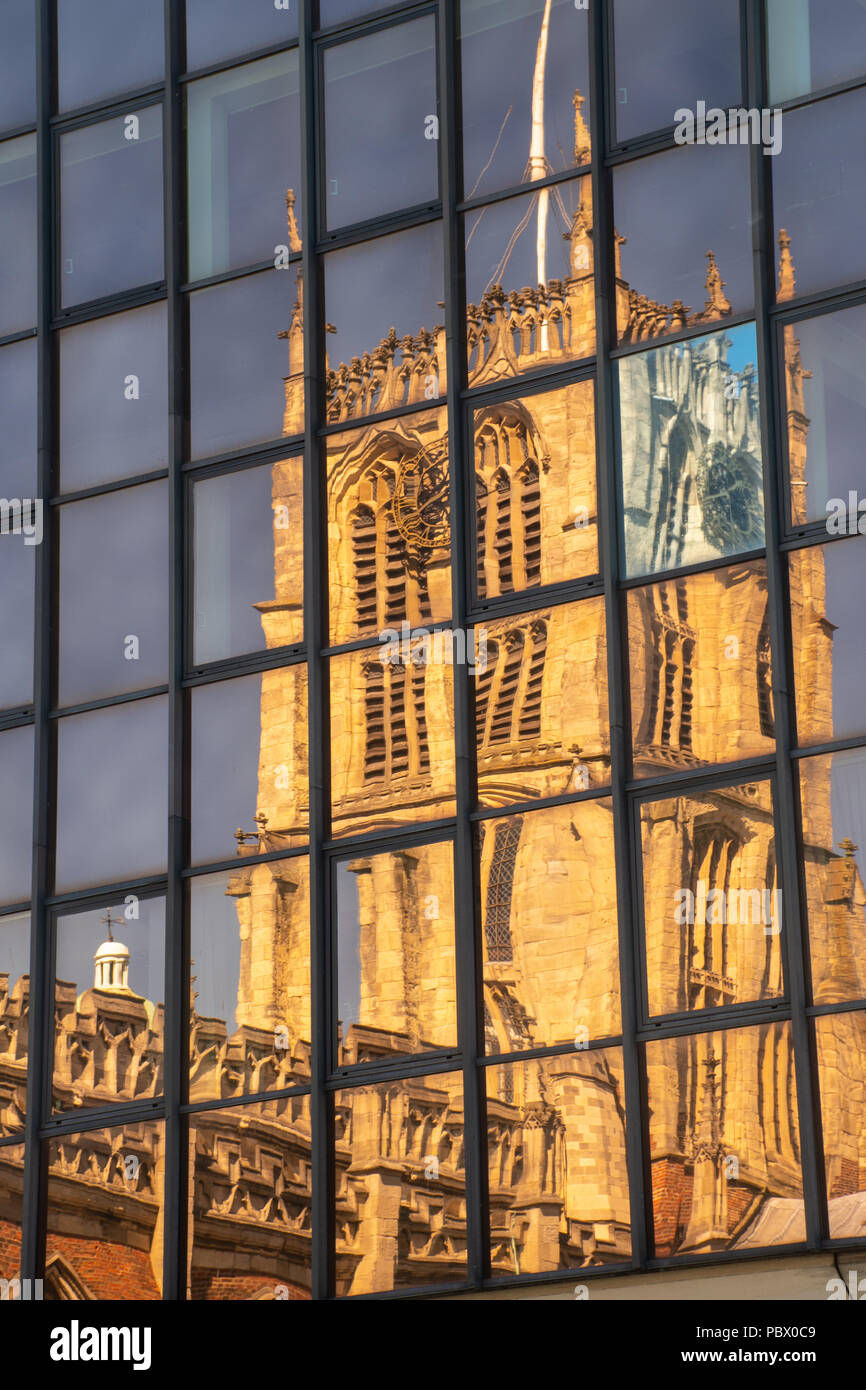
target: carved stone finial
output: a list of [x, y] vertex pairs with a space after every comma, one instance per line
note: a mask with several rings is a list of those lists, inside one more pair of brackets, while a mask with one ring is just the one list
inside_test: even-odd
[[591, 139], [589, 130], [586, 123], [581, 114], [581, 109], [585, 99], [576, 88], [573, 99], [575, 113], [574, 122], [574, 164], [582, 164], [590, 161], [591, 155]]
[[795, 269], [790, 250], [790, 237], [785, 229], [780, 229], [778, 238], [780, 250], [779, 261], [779, 276], [778, 297], [779, 301], [788, 300], [794, 296], [796, 287]]
[[295, 200], [295, 192], [290, 187], [286, 194], [287, 221], [289, 240], [289, 246], [292, 253], [299, 253], [303, 250], [294, 210]]
[[724, 293], [725, 283], [722, 279], [716, 263], [714, 254], [711, 250], [706, 253], [708, 262], [706, 280], [707, 300], [705, 306], [705, 316], [709, 318], [727, 315], [731, 312], [731, 305]]

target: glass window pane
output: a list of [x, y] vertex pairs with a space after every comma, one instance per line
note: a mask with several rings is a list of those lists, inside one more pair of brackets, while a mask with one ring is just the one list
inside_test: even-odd
[[[590, 155], [589, 109], [588, 6], [580, 9], [570, 0], [501, 0], [460, 0], [460, 56], [462, 80], [464, 195], [467, 199], [543, 177], [589, 161]], [[538, 86], [540, 122], [537, 141], [533, 137], [533, 97], [535, 76], [543, 80]]]
[[479, 803], [501, 806], [509, 802], [581, 791], [610, 784], [610, 754], [605, 613], [603, 598], [598, 597], [518, 615], [487, 619], [475, 629], [474, 691]]
[[489, 1053], [509, 1053], [568, 1043], [582, 1049], [589, 1041], [614, 1035], [620, 1031], [619, 965], [612, 804], [606, 797], [479, 823], [477, 833], [483, 954], [485, 1049]]
[[165, 1121], [150, 1119], [136, 1123], [59, 1136], [48, 1143], [46, 1267], [48, 1275], [57, 1283], [57, 1299], [154, 1301], [162, 1298], [165, 1149]]
[[[298, 233], [301, 217], [300, 128], [298, 52], [294, 50], [232, 69], [187, 85], [187, 163], [189, 187], [189, 279], [196, 280], [231, 269], [271, 261], [282, 247], [285, 255], [300, 248]], [[287, 194], [291, 194], [294, 225], [287, 223]]]
[[52, 1108], [56, 1114], [74, 1109], [151, 1100], [164, 1094], [163, 1017], [165, 991], [165, 899], [140, 899], [132, 893], [126, 899], [97, 910], [60, 914], [57, 919], [54, 991], [55, 1024]]
[[58, 726], [57, 846], [56, 889], [60, 892], [165, 872], [166, 863], [167, 817], [168, 710], [167, 699], [158, 697], [60, 719]]
[[297, 644], [303, 640], [303, 565], [302, 458], [298, 457], [197, 482], [193, 490], [194, 603], [193, 663], [199, 665], [270, 648]]
[[0, 733], [0, 903], [9, 904], [26, 901], [30, 898], [33, 836], [33, 780], [34, 736], [33, 727], [21, 727]]
[[784, 114], [784, 146], [772, 162], [774, 219], [779, 250], [777, 299], [781, 300], [858, 281], [866, 276], [866, 152], [860, 135], [866, 120], [866, 91], [861, 89]]
[[328, 424], [445, 395], [444, 286], [441, 223], [435, 222], [328, 254], [324, 261], [326, 317], [330, 336], [327, 340], [327, 414]]
[[595, 574], [598, 570], [594, 381], [585, 380], [555, 391], [535, 393], [474, 411], [476, 511], [476, 581], [479, 600]]
[[739, 16], [739, 0], [723, 0], [710, 6], [694, 4], [691, 0], [614, 0], [615, 87], [616, 139], [621, 142], [674, 125], [676, 108], [696, 109], [698, 99], [715, 108], [736, 107], [741, 97]]
[[655, 1041], [646, 1045], [655, 1257], [694, 1255], [723, 1251], [743, 1251], [806, 1241], [791, 1024], [778, 1023]]
[[36, 80], [35, 33], [36, 5], [33, 0], [4, 0], [0, 30], [0, 129], [10, 129], [36, 121]]
[[68, 706], [111, 695], [152, 688], [168, 681], [169, 550], [168, 545], [168, 487], [162, 482], [68, 505], [60, 508], [60, 550], [59, 703]]
[[830, 755], [801, 759], [799, 765], [804, 869], [809, 932], [813, 1000], [817, 1005], [866, 998], [866, 828], [866, 749], [858, 748]]
[[[200, 1113], [191, 1117], [189, 1138], [191, 1186], [188, 1243], [187, 1298], [195, 1301], [310, 1300], [312, 1249], [310, 1217], [312, 1186], [310, 1101], [306, 1095]], [[267, 1221], [251, 1220], [250, 1213], [265, 1213]]]
[[331, 659], [331, 792], [334, 837], [364, 833], [394, 825], [439, 819], [455, 815], [455, 768], [452, 665], [443, 660], [426, 660], [424, 638], [395, 642], [395, 650], [384, 646], [347, 653]]
[[[435, 25], [431, 15], [346, 43], [324, 49], [326, 222], [329, 230], [436, 199], [438, 187], [438, 108], [436, 85]], [[387, 101], [380, 100], [383, 90], [389, 95]]]
[[748, 324], [620, 359], [617, 365], [620, 480], [626, 575], [633, 576], [673, 569], [764, 547], [764, 516], [760, 405], [755, 328]]
[[[23, 1187], [25, 1148], [23, 1144], [11, 1144], [0, 1147], [0, 1210], [4, 1226], [4, 1244], [0, 1257], [0, 1277], [11, 1280], [20, 1278], [22, 1231]], [[33, 1297], [32, 1288], [24, 1284], [21, 1290], [21, 1296]]]
[[28, 135], [0, 143], [0, 337], [35, 327], [37, 314], [36, 135]]
[[319, 0], [320, 27], [327, 27], [367, 16], [376, 11], [394, 8], [398, 0]]
[[759, 562], [682, 578], [627, 592], [627, 615], [634, 767], [636, 777], [666, 775], [674, 770], [773, 754], [775, 733], [766, 566]]
[[[335, 1093], [336, 1171], [339, 1210], [336, 1263], [338, 1296], [390, 1291], [394, 1289], [464, 1280], [467, 1273], [463, 1085], [461, 1072], [349, 1088]], [[386, 1170], [391, 1175], [387, 1184], [373, 1175]]]
[[474, 210], [465, 216], [468, 368], [469, 385], [475, 387], [501, 378], [593, 355], [595, 348], [595, 298], [591, 233], [590, 180], [585, 178]]
[[[33, 699], [34, 628], [36, 553], [24, 536], [0, 535], [0, 651], [4, 652], [0, 666], [0, 709], [11, 709], [31, 704]], [[28, 510], [31, 519], [39, 513]]]
[[0, 419], [4, 422], [0, 444], [0, 488], [9, 500], [12, 496], [33, 498], [37, 482], [37, 349], [36, 338], [8, 345], [0, 349]]
[[191, 851], [193, 863], [214, 862], [245, 854], [293, 848], [307, 841], [308, 821], [307, 665], [299, 663], [256, 675], [200, 686], [192, 691], [191, 778]]
[[278, 1090], [310, 1081], [310, 1007], [309, 863], [306, 855], [262, 864], [239, 865], [235, 871], [193, 878], [190, 884], [190, 957], [194, 991], [189, 1043], [190, 1099], [196, 1102]]
[[61, 254], [61, 304], [63, 308], [162, 280], [164, 272], [163, 239], [162, 107], [149, 106], [136, 113], [116, 117], [60, 136]]
[[356, 637], [378, 634], [384, 642], [406, 621], [413, 627], [449, 619], [451, 611], [449, 480], [450, 470], [446, 412], [438, 409], [332, 436], [328, 441], [328, 512], [331, 642], [336, 645]]
[[57, 49], [59, 110], [66, 110], [91, 105], [162, 81], [164, 73], [164, 47], [163, 8], [158, 4], [143, 4], [138, 0], [57, 0]]
[[863, 705], [864, 655], [866, 648], [866, 612], [862, 601], [866, 576], [866, 542], [860, 539], [843, 544], [830, 544], [790, 552], [789, 567], [794, 649], [793, 655], [797, 708], [797, 731], [799, 745], [816, 744], [866, 733], [866, 710]]
[[[631, 1254], [630, 1206], [627, 1175], [624, 1073], [620, 1049], [608, 1048], [485, 1068], [492, 1277], [569, 1270], [627, 1260]], [[524, 1192], [545, 1193], [544, 1200], [524, 1201]]]
[[[28, 1064], [30, 1001], [30, 916], [26, 913], [0, 916], [0, 1049], [3, 1059], [3, 1074], [0, 1083], [0, 1138], [23, 1130], [26, 1107], [27, 1069]], [[3, 1193], [3, 1156], [10, 1154], [7, 1148], [0, 1151], [0, 1220], [8, 1220]], [[8, 1276], [0, 1261], [1, 1277]], [[8, 1248], [4, 1246], [4, 1254], [8, 1254]]]
[[[637, 341], [748, 311], [754, 300], [749, 183], [749, 149], [733, 145], [688, 145], [617, 167], [613, 173], [616, 226], [617, 304], [618, 337], [621, 342]], [[657, 216], [659, 207], [666, 209], [664, 217]]]
[[[829, 1215], [829, 1233], [831, 1240], [861, 1236], [861, 1213], [866, 1197], [866, 1159], [863, 1152], [863, 1137], [866, 1125], [866, 1012], [850, 1012], [815, 1018], [823, 1129], [823, 1144]], [[852, 1296], [847, 1287], [844, 1297]]]
[[60, 442], [62, 491], [74, 491], [168, 467], [168, 378], [165, 304], [159, 303], [68, 328], [60, 334]]
[[245, 0], [242, 6], [236, 0], [186, 0], [187, 66], [189, 70], [203, 68], [238, 55], [297, 39], [298, 33], [298, 0], [279, 0], [279, 6], [272, 0]]
[[201, 458], [229, 453], [237, 448], [277, 439], [283, 434], [303, 433], [303, 329], [300, 304], [293, 296], [300, 291], [300, 281], [274, 269], [190, 295], [190, 425], [192, 458]]
[[777, 103], [857, 77], [866, 72], [866, 11], [858, 0], [787, 0], [767, 0], [767, 17], [770, 101]]
[[37, 352], [34, 338], [0, 349], [0, 419], [3, 433], [0, 442], [0, 571], [0, 685], [0, 709], [29, 704], [33, 697], [34, 612], [36, 548], [44, 535], [45, 519], [44, 500], [36, 498], [37, 399], [36, 394]]
[[777, 867], [771, 783], [764, 781], [642, 803], [641, 812], [644, 944], [649, 1012], [653, 1016], [702, 1010], [778, 998], [784, 994], [782, 933], [783, 907]]
[[453, 845], [448, 841], [339, 861], [336, 865], [337, 1012], [335, 1048], [338, 1067], [394, 1060], [435, 1049], [457, 1046]]

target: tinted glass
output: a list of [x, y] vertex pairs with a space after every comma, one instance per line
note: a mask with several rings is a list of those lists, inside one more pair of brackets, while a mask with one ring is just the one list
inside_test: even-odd
[[764, 547], [764, 518], [760, 401], [754, 326], [746, 325], [620, 359], [617, 365], [618, 413], [622, 510], [626, 572], [630, 576], [673, 569]]
[[163, 279], [163, 217], [162, 108], [153, 106], [60, 136], [61, 253], [60, 297], [63, 308]]
[[37, 248], [36, 223], [36, 135], [28, 135], [0, 144], [0, 337], [31, 328], [36, 324], [36, 262]]
[[56, 885], [59, 892], [101, 883], [110, 883], [165, 872], [167, 831], [167, 701], [159, 697], [65, 718], [58, 723], [57, 850]]
[[193, 492], [194, 606], [193, 662], [197, 665], [263, 649], [299, 643], [303, 637], [302, 458], [292, 458], [275, 464], [196, 482]]
[[35, 491], [37, 476], [36, 460], [37, 438], [37, 350], [35, 338], [6, 346], [0, 350], [0, 419], [4, 423], [0, 440], [0, 492], [9, 499], [13, 496], [32, 497]]
[[866, 918], [866, 749], [858, 748], [830, 755], [799, 760], [804, 870], [807, 901], [813, 1000], [817, 1004], [840, 1002], [866, 997], [866, 962], [863, 947]]
[[675, 124], [675, 108], [695, 109], [699, 99], [711, 107], [736, 107], [741, 95], [739, 16], [739, 0], [723, 0], [710, 6], [694, 4], [691, 0], [614, 0], [615, 90], [616, 134], [620, 142]]
[[861, 1140], [866, 1126], [864, 1106], [864, 1079], [866, 1075], [866, 1012], [848, 1012], [816, 1018], [815, 1023], [823, 1128], [824, 1154], [830, 1239], [841, 1239], [859, 1235], [859, 1213], [866, 1195], [866, 1174], [863, 1169]]
[[798, 743], [814, 744], [866, 733], [866, 711], [863, 707], [864, 655], [866, 648], [866, 616], [862, 599], [866, 574], [866, 540], [852, 540], [845, 544], [824, 545], [795, 551], [788, 555], [794, 648], [793, 656], [797, 702]]
[[[4, 1103], [0, 1110], [0, 1138], [23, 1129], [25, 1112], [29, 1042], [30, 971], [29, 963], [30, 921], [29, 913], [0, 916], [0, 1036], [3, 1040]], [[0, 1210], [7, 1211], [3, 1202], [3, 1179], [0, 1175]], [[9, 1150], [0, 1150], [0, 1174], [2, 1174], [2, 1160]], [[4, 1268], [3, 1275], [9, 1276]]]
[[781, 152], [772, 160], [774, 217], [779, 247], [777, 296], [780, 300], [854, 282], [866, 277], [866, 241], [866, 154], [860, 134], [866, 121], [866, 91], [858, 90], [784, 115], [784, 143]]
[[168, 636], [167, 627], [169, 580], [168, 524], [168, 488], [158, 483], [64, 506], [60, 511], [60, 611], [59, 700], [63, 706], [160, 685], [168, 680]]
[[[586, 163], [590, 157], [588, 49], [588, 8], [579, 9], [569, 0], [556, 0], [547, 8], [543, 0], [460, 0], [460, 56], [462, 76], [464, 192], [467, 199]], [[533, 89], [536, 76], [540, 122], [533, 138]]]
[[60, 336], [60, 466], [62, 491], [72, 491], [166, 467], [168, 462], [168, 381], [165, 304], [156, 304], [63, 330]]
[[324, 27], [367, 16], [375, 11], [394, 8], [394, 0], [319, 0], [319, 9], [320, 25]]
[[34, 737], [32, 727], [22, 727], [0, 733], [0, 902], [7, 904], [26, 901], [30, 897], [33, 832], [33, 771]]
[[238, 55], [296, 39], [298, 34], [298, 0], [245, 0], [241, 6], [237, 0], [186, 0], [187, 65], [189, 69], [202, 68]]
[[[189, 279], [196, 280], [231, 269], [273, 260], [282, 246], [285, 254], [300, 249], [297, 231], [301, 219], [300, 128], [297, 50], [245, 65], [187, 85], [187, 162], [189, 193]], [[291, 191], [294, 228], [287, 228], [287, 193]]]
[[[617, 320], [619, 341], [635, 341], [747, 311], [754, 298], [749, 195], [749, 151], [745, 146], [731, 145], [689, 145], [618, 167], [614, 172], [617, 273]], [[664, 217], [657, 216], [659, 207], [666, 209]]]
[[6, 0], [0, 21], [0, 111], [0, 129], [10, 129], [36, 121], [35, 0]]
[[295, 273], [273, 270], [190, 295], [190, 424], [192, 457], [197, 458], [223, 454], [240, 447], [303, 431], [303, 378], [302, 327]]
[[162, 81], [164, 73], [163, 9], [159, 4], [143, 4], [138, 0], [57, 0], [57, 41], [59, 109], [64, 110], [91, 105], [101, 100], [137, 90]]
[[789, 0], [767, 0], [767, 18], [770, 100], [777, 104], [811, 91], [818, 91], [866, 73], [866, 11], [859, 0], [800, 0], [793, 6]]
[[0, 441], [0, 618], [0, 710], [30, 703], [33, 691], [34, 584], [36, 548], [44, 534], [46, 519], [44, 501], [36, 498], [36, 340], [28, 340], [0, 349], [0, 420], [3, 426]]
[[214, 862], [244, 854], [292, 848], [307, 841], [308, 818], [306, 666], [302, 663], [235, 680], [204, 685], [192, 691], [191, 780], [191, 850], [193, 862]]

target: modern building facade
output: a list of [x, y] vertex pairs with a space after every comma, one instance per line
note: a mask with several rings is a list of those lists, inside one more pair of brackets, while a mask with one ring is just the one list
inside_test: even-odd
[[429, 0], [425, 3], [11, 0], [0, 21], [0, 575], [0, 1280], [41, 1279], [47, 1299], [298, 1300], [355, 1297], [689, 1297], [709, 1275], [720, 1298], [742, 1297], [752, 1270], [773, 1271], [772, 1297], [823, 1296], [840, 1260], [866, 1260], [866, 776], [860, 502], [866, 366], [866, 265], [860, 116], [866, 97], [866, 13], [852, 0], [730, 0], [707, 8], [677, 0]]

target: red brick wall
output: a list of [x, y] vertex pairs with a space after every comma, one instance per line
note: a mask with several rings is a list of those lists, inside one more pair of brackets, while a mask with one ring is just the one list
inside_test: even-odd
[[144, 1252], [121, 1245], [69, 1236], [49, 1234], [47, 1238], [47, 1257], [58, 1253], [65, 1258], [97, 1298], [109, 1300], [160, 1300], [161, 1292], [154, 1278], [148, 1255]]

